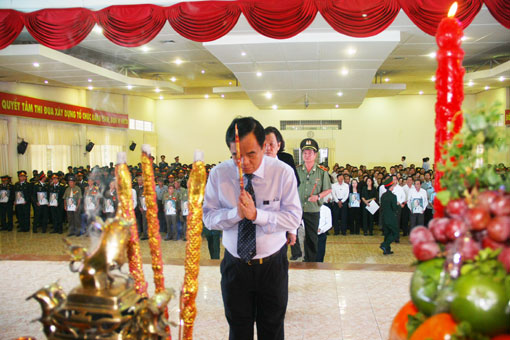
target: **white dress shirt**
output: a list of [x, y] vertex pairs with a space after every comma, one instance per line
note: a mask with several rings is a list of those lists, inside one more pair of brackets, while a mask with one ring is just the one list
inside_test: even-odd
[[382, 196], [387, 190], [385, 186], [381, 184], [379, 187], [379, 203], [381, 200]]
[[[256, 200], [257, 216], [253, 222], [256, 226], [256, 254], [253, 259], [263, 258], [272, 255], [287, 242], [286, 231], [295, 231], [298, 227], [302, 217], [302, 209], [297, 189], [297, 180], [291, 167], [275, 158], [263, 156], [261, 164], [253, 174], [252, 183]], [[231, 159], [220, 164], [211, 170], [206, 187], [203, 208], [203, 218], [206, 228], [213, 230], [223, 230], [222, 243], [229, 253], [236, 257], [240, 257], [237, 252], [238, 225], [241, 220], [237, 211], [237, 205], [240, 193], [239, 178], [239, 172], [235, 162]]]
[[333, 201], [337, 203], [337, 202], [341, 200], [343, 204], [344, 203], [348, 200], [349, 194], [349, 187], [344, 181], [341, 185], [337, 182], [331, 185]]
[[322, 234], [328, 231], [332, 226], [332, 218], [331, 211], [327, 206], [323, 204], [320, 209], [320, 217], [318, 229], [318, 234]]
[[133, 187], [132, 189], [132, 194], [133, 206], [134, 210], [137, 206], [137, 196], [136, 191]]
[[[411, 213], [417, 213], [421, 214], [425, 212], [424, 211], [428, 203], [427, 194], [425, 190], [421, 188], [420, 187], [419, 193], [413, 185], [413, 188], [409, 190], [408, 202], [407, 203]], [[422, 199], [421, 204], [415, 207], [413, 201], [417, 199]]]
[[405, 199], [407, 203], [409, 199], [408, 200], [409, 194], [409, 190], [412, 188], [414, 188], [414, 185], [408, 186], [406, 183], [403, 188], [405, 195]]
[[397, 201], [399, 205], [403, 205], [402, 204], [407, 202], [406, 199], [404, 188], [397, 184], [394, 188], [393, 193], [397, 198]]

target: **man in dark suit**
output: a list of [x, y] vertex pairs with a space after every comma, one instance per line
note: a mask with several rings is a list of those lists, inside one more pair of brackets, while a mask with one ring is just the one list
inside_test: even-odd
[[53, 223], [53, 229], [50, 233], [58, 233], [62, 235], [63, 231], [64, 201], [63, 202], [63, 197], [66, 189], [65, 185], [59, 182], [59, 176], [56, 174], [52, 174], [52, 182], [49, 186], [48, 193], [49, 191], [49, 205]]
[[394, 253], [391, 250], [391, 243], [397, 239], [399, 231], [398, 227], [397, 218], [397, 211], [398, 207], [397, 198], [393, 193], [393, 189], [397, 184], [392, 177], [388, 177], [383, 183], [383, 184], [387, 190], [381, 197], [381, 202], [382, 224], [384, 235], [384, 240], [379, 247], [383, 250], [383, 255], [389, 255]]
[[35, 203], [34, 210], [33, 233], [37, 233], [38, 228], [42, 228], [42, 233], [46, 233], [47, 228], [49, 211], [48, 204], [48, 185], [46, 182], [46, 176], [43, 171], [38, 175], [38, 180], [33, 184], [32, 201]]
[[16, 209], [16, 213], [19, 224], [19, 228], [20, 232], [30, 232], [30, 211], [31, 197], [32, 189], [30, 183], [27, 182], [27, 172], [23, 170], [19, 170], [18, 175], [19, 181], [14, 185], [15, 198], [14, 202]]
[[13, 211], [14, 193], [13, 186], [10, 182], [10, 177], [7, 175], [1, 177], [0, 192], [0, 224], [1, 230], [12, 231], [13, 227]]

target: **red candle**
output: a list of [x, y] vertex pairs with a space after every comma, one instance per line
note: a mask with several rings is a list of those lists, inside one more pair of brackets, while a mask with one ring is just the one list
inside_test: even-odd
[[[454, 17], [457, 7], [456, 1], [451, 7], [447, 17], [442, 20], [438, 28], [436, 35], [436, 40], [439, 47], [437, 54], [438, 67], [436, 74], [436, 81], [437, 99], [435, 108], [436, 112], [435, 127], [436, 127], [434, 157], [436, 174], [435, 176], [434, 187], [436, 192], [443, 190], [440, 184], [440, 180], [443, 174], [442, 172], [437, 170], [437, 165], [445, 163], [444, 154], [444, 144], [452, 140], [453, 136], [459, 132], [463, 123], [463, 116], [461, 110], [462, 102], [464, 98], [463, 89], [463, 82], [464, 70], [462, 63], [464, 52], [460, 46], [463, 33], [460, 22]], [[434, 200], [435, 217], [440, 217], [444, 216], [444, 207], [438, 199]]]

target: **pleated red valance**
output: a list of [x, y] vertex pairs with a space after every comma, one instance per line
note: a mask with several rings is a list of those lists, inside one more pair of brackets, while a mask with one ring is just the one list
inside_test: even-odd
[[[401, 9], [424, 32], [434, 36], [441, 19], [445, 17], [453, 0], [258, 0], [239, 0], [237, 1], [209, 1], [183, 2], [167, 7], [146, 4], [136, 5], [117, 5], [94, 11], [83, 8], [45, 9], [29, 13], [25, 13], [9, 9], [0, 9], [0, 49], [4, 48], [12, 43], [24, 27], [41, 44], [54, 49], [67, 49], [77, 45], [89, 34], [95, 24], [102, 26], [104, 36], [115, 44], [128, 47], [136, 47], [150, 42], [160, 31], [167, 20], [177, 33], [190, 40], [201, 42], [216, 40], [231, 31], [242, 12], [254, 30], [267, 37], [278, 39], [285, 39], [297, 35], [308, 27], [319, 12], [333, 29], [342, 34], [354, 37], [367, 37], [376, 35], [386, 29], [393, 21]], [[510, 29], [510, 0], [458, 0], [459, 8], [456, 16], [461, 22], [464, 28], [468, 26], [480, 10], [482, 3], [486, 5], [495, 19], [505, 27]]]

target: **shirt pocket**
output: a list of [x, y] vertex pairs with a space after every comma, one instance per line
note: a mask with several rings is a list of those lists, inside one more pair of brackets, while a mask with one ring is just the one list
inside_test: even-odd
[[279, 200], [264, 200], [260, 203], [262, 203], [261, 208], [262, 206], [262, 210], [273, 211], [279, 211], [280, 209], [280, 205], [281, 201]]

